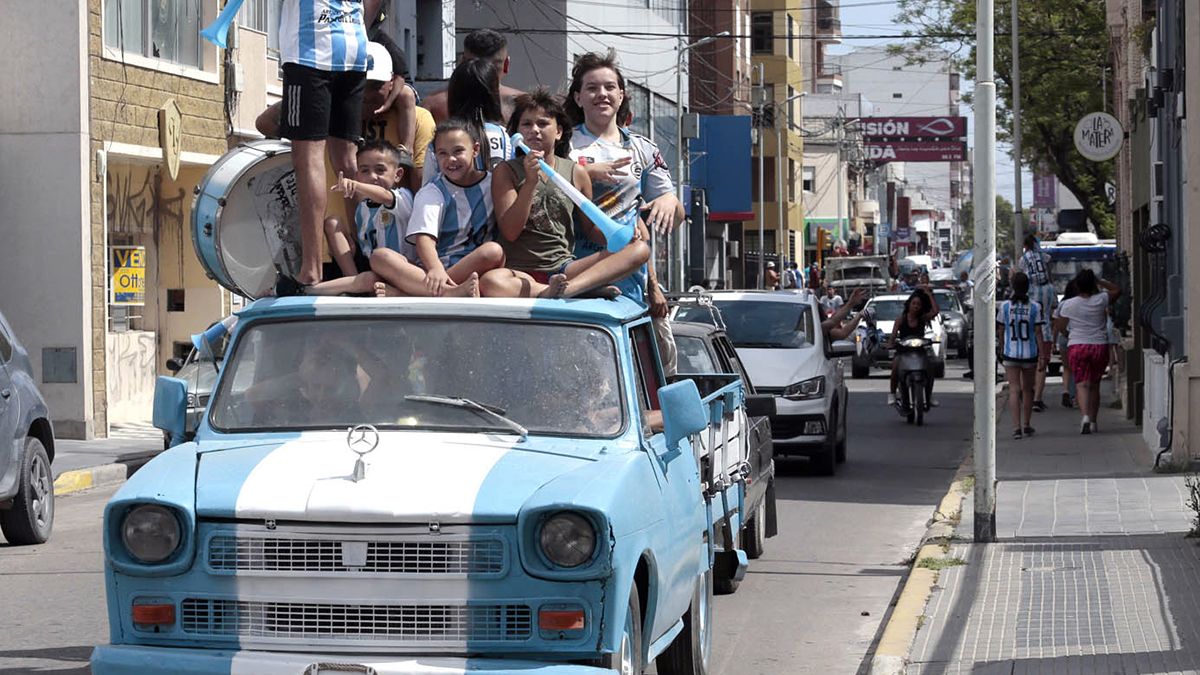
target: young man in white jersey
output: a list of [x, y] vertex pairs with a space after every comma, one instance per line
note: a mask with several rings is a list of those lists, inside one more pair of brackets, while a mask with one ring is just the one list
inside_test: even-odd
[[1015, 272], [1010, 281], [1012, 296], [997, 307], [997, 335], [1002, 337], [1002, 361], [1009, 384], [1008, 406], [1013, 420], [1013, 438], [1018, 439], [1035, 434], [1031, 421], [1034, 399], [1034, 370], [1039, 364], [1044, 347], [1041, 337], [1042, 311], [1040, 304], [1029, 297], [1029, 277], [1023, 272]]
[[[424, 271], [422, 283], [428, 295], [478, 295], [478, 280], [483, 273], [503, 266], [505, 258], [502, 247], [494, 241], [495, 223], [491, 190], [491, 174], [478, 168], [475, 161], [481, 145], [472, 135], [472, 125], [462, 120], [451, 119], [438, 125], [434, 138], [434, 150], [442, 172], [436, 179], [423, 187], [415, 197], [413, 211], [398, 254], [387, 249], [379, 250], [372, 262], [372, 269], [386, 279], [403, 268], [404, 261]], [[376, 285], [378, 295], [394, 295], [386, 286]]]
[[306, 286], [319, 282], [321, 275], [321, 236], [328, 191], [325, 185], [325, 155], [328, 150], [334, 168], [349, 176], [356, 175], [354, 145], [360, 135], [362, 95], [369, 63], [364, 12], [378, 12], [381, 0], [367, 0], [365, 9], [362, 0], [282, 0], [279, 29], [280, 60], [283, 71], [283, 99], [280, 130], [282, 136], [292, 141], [292, 160], [296, 175], [300, 214], [302, 258], [298, 279], [283, 278], [277, 290], [279, 294], [303, 293]]
[[1040, 323], [1042, 327], [1038, 335], [1040, 349], [1032, 404], [1034, 412], [1042, 412], [1046, 410], [1046, 406], [1042, 400], [1049, 361], [1053, 346], [1052, 323], [1052, 313], [1057, 304], [1057, 296], [1052, 285], [1048, 268], [1049, 256], [1043, 252], [1037, 239], [1033, 234], [1028, 234], [1023, 241], [1024, 251], [1018, 263], [1020, 269], [1028, 278], [1029, 296], [1041, 309]]

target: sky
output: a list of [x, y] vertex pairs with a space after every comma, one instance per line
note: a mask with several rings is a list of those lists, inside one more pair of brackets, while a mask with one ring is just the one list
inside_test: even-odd
[[[853, 35], [900, 34], [907, 26], [893, 22], [899, 10], [895, 0], [841, 0], [840, 14], [844, 41], [834, 52], [843, 53], [857, 46], [884, 44], [896, 41], [885, 39], [844, 39]], [[1011, 202], [1014, 198], [1015, 179], [1013, 162], [1010, 156], [1011, 147], [1007, 144], [997, 144], [996, 167], [996, 189], [998, 194], [1003, 196]], [[1023, 172], [1022, 201], [1027, 208], [1032, 204], [1032, 177], [1027, 166]], [[970, 106], [962, 105], [962, 114], [968, 117], [969, 130], [968, 144], [974, 146], [972, 111]], [[962, 84], [964, 95], [973, 87], [973, 82], [963, 79]]]

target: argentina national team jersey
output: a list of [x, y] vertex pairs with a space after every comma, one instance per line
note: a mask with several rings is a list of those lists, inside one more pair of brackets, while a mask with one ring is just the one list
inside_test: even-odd
[[482, 180], [470, 186], [461, 186], [440, 175], [419, 190], [414, 200], [413, 210], [401, 252], [413, 263], [420, 265], [415, 248], [416, 239], [422, 234], [435, 237], [438, 257], [446, 268], [454, 265], [480, 245], [493, 239], [495, 226], [491, 188], [491, 173], [487, 173]]
[[283, 0], [279, 18], [279, 43], [281, 63], [293, 63], [323, 71], [338, 72], [367, 70], [367, 37], [363, 17], [363, 0]]
[[1022, 255], [1019, 264], [1021, 269], [1029, 278], [1030, 286], [1043, 286], [1050, 283], [1050, 277], [1046, 263], [1047, 257], [1044, 253], [1039, 250], [1026, 250]]
[[1038, 359], [1038, 325], [1042, 323], [1041, 308], [1038, 302], [1022, 303], [1014, 303], [1010, 301], [1004, 301], [999, 306], [996, 320], [1003, 328], [1003, 357], [1009, 360], [1030, 362]]
[[376, 248], [387, 248], [400, 252], [402, 248], [401, 242], [413, 209], [413, 196], [409, 190], [397, 187], [393, 192], [394, 204], [391, 208], [363, 200], [358, 205], [355, 212], [356, 232], [359, 249], [364, 256], [369, 257]]

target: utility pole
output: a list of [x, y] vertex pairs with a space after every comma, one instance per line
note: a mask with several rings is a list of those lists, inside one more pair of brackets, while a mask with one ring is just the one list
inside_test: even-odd
[[974, 224], [976, 239], [973, 254], [972, 278], [974, 282], [974, 371], [975, 375], [973, 449], [975, 475], [974, 500], [974, 540], [982, 543], [995, 541], [996, 466], [995, 461], [995, 285], [996, 281], [995, 220], [995, 189], [996, 108], [994, 70], [994, 0], [977, 0], [977, 78], [975, 88], [975, 146], [974, 169], [977, 189], [974, 195]]
[[759, 246], [757, 286], [760, 290], [764, 288], [765, 262], [764, 250], [765, 246], [765, 212], [764, 189], [765, 185], [764, 176], [765, 167], [764, 156], [763, 123], [765, 112], [766, 97], [765, 82], [765, 64], [759, 63], [755, 67], [758, 71], [758, 87], [756, 97], [758, 101], [758, 110], [756, 131], [758, 146], [758, 193], [759, 197], [758, 222], [758, 242]]
[[1022, 161], [1021, 157], [1022, 147], [1021, 92], [1019, 45], [1019, 19], [1018, 10], [1019, 0], [1011, 0], [1011, 18], [1012, 32], [1011, 39], [1013, 82], [1013, 145], [1015, 180], [1014, 193], [1014, 266], [1020, 260], [1023, 248], [1024, 230], [1024, 222], [1022, 198]]
[[785, 272], [782, 267], [783, 253], [787, 251], [787, 237], [789, 230], [785, 210], [785, 193], [783, 176], [787, 173], [785, 169], [784, 156], [785, 149], [790, 149], [790, 143], [786, 131], [792, 124], [790, 109], [791, 102], [806, 96], [808, 92], [801, 92], [774, 104], [777, 137], [776, 160], [776, 196], [778, 220], [776, 241], [777, 247], [780, 252], [780, 276]]
[[844, 215], [843, 202], [846, 193], [844, 184], [845, 170], [843, 166], [843, 148], [845, 119], [843, 106], [839, 105], [837, 113], [835, 138], [837, 145], [837, 223], [838, 239], [843, 235], [843, 219]]

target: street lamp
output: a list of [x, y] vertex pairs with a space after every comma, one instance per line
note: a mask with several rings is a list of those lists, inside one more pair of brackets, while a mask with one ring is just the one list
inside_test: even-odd
[[[731, 34], [728, 30], [706, 37], [685, 45], [681, 36], [677, 54], [676, 87], [676, 126], [677, 136], [675, 164], [678, 172], [678, 179], [676, 183], [676, 197], [683, 204], [683, 183], [686, 173], [690, 178], [690, 161], [686, 167], [684, 161], [684, 143], [682, 121], [684, 104], [682, 99], [683, 93], [683, 58], [685, 53], [690, 50], [712, 42], [718, 38], [727, 36]], [[683, 291], [685, 274], [684, 237], [682, 227], [676, 227], [677, 231], [672, 235], [677, 242], [678, 264], [677, 274], [671, 275], [672, 263], [668, 257], [668, 278], [676, 277], [676, 291]], [[651, 231], [652, 259], [655, 255], [654, 245], [655, 235]]]

